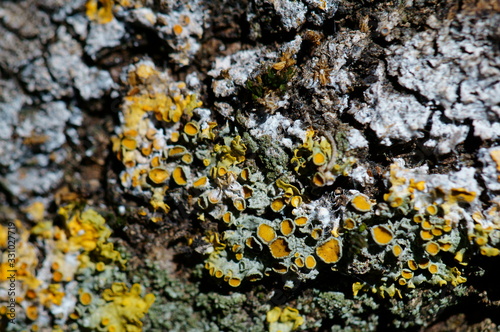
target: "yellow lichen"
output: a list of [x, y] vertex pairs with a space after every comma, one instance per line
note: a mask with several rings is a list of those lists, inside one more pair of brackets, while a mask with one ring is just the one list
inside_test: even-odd
[[480, 251], [482, 255], [492, 257], [492, 256], [496, 256], [500, 255], [500, 249], [491, 247], [485, 246], [481, 248]]
[[134, 284], [129, 291], [127, 286], [123, 283], [114, 283], [111, 288], [103, 291], [102, 298], [108, 303], [94, 314], [100, 318], [101, 323], [107, 327], [109, 331], [121, 332], [136, 331], [140, 331], [142, 324], [141, 320], [148, 311], [155, 300], [154, 294], [148, 294], [141, 298], [141, 286], [138, 284]]
[[96, 20], [100, 24], [105, 24], [111, 22], [113, 19], [113, 11], [112, 13], [114, 1], [112, 0], [88, 0], [86, 4], [86, 13], [87, 17], [91, 20]]
[[295, 330], [299, 327], [304, 323], [304, 319], [300, 316], [298, 310], [290, 307], [283, 308], [275, 307], [269, 311], [266, 316], [266, 320], [269, 325], [269, 332], [289, 332]]

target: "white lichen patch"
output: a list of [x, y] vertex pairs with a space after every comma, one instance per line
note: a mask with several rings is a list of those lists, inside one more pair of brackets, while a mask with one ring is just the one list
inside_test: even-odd
[[431, 141], [430, 146], [438, 145], [437, 153], [446, 153], [453, 149], [451, 145], [444, 142], [457, 137], [463, 138], [463, 128], [456, 128], [468, 120], [473, 120], [474, 134], [484, 140], [497, 138], [500, 132], [498, 123], [491, 115], [498, 112], [500, 93], [498, 58], [495, 44], [489, 34], [493, 32], [492, 27], [497, 25], [499, 14], [495, 13], [482, 20], [475, 20], [470, 16], [459, 14], [458, 19], [464, 22], [458, 25], [448, 23], [435, 30], [428, 30], [418, 33], [403, 45], [391, 47], [391, 53], [388, 59], [388, 73], [397, 78], [398, 82], [406, 88], [417, 92], [421, 95], [439, 105], [443, 108], [446, 121], [432, 117], [436, 120], [432, 126], [450, 127], [450, 129], [441, 129], [430, 135], [437, 143]]
[[[391, 89], [386, 85], [382, 79], [369, 87], [364, 93], [366, 102], [353, 105], [347, 112], [353, 114], [354, 118], [361, 123], [369, 125], [371, 129], [375, 131], [382, 144], [389, 146], [393, 144], [393, 141], [406, 142], [416, 138], [420, 138], [424, 136], [424, 130], [431, 112], [430, 108], [420, 104], [414, 96], [400, 93]], [[384, 65], [380, 64], [377, 69], [377, 74], [384, 78]]]
[[301, 137], [305, 137], [304, 136], [305, 131], [299, 129], [300, 125], [300, 121], [292, 121], [279, 113], [275, 113], [277, 114], [267, 116], [264, 122], [256, 122], [257, 119], [254, 115], [249, 117], [254, 119], [248, 127], [251, 135], [255, 137], [259, 137], [265, 135], [270, 137], [273, 142], [279, 142], [279, 144], [290, 149], [291, 149], [293, 145], [293, 141], [289, 138], [284, 135], [291, 132], [298, 135], [302, 134]]
[[353, 128], [351, 129], [350, 129], [347, 135], [347, 137], [349, 144], [349, 149], [353, 150], [363, 148], [367, 148], [369, 143], [359, 130]]
[[430, 133], [433, 138], [425, 142], [423, 145], [434, 150], [438, 154], [446, 154], [454, 151], [457, 145], [464, 142], [470, 130], [469, 126], [465, 125], [458, 125], [447, 123], [442, 122], [439, 112], [435, 112], [432, 117], [432, 125]]
[[[236, 86], [244, 86], [250, 75], [259, 65], [259, 60], [262, 56], [262, 52], [258, 50], [244, 50], [228, 56], [216, 58], [213, 69], [208, 72], [208, 75], [214, 77], [212, 87], [216, 96], [225, 97], [235, 93], [236, 89]], [[228, 77], [220, 78], [222, 70], [226, 73]]]
[[478, 156], [483, 165], [481, 175], [488, 190], [496, 192], [500, 191], [500, 147], [496, 146], [491, 148], [483, 148], [478, 151]]

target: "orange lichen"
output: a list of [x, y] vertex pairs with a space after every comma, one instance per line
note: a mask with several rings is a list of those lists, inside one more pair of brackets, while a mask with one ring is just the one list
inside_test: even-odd
[[172, 173], [172, 177], [175, 183], [178, 185], [182, 186], [187, 184], [187, 178], [183, 168], [178, 166], [179, 167], [176, 167]]
[[191, 121], [187, 123], [186, 124], [184, 127], [184, 133], [185, 133], [190, 136], [195, 136], [199, 131], [199, 125], [195, 122]]
[[231, 212], [226, 212], [223, 216], [222, 218], [224, 222], [228, 224], [233, 220], [233, 216]]
[[312, 230], [310, 234], [313, 239], [318, 240], [321, 236], [323, 232], [324, 231], [320, 228], [316, 228]]
[[500, 149], [498, 149], [490, 151], [490, 155], [492, 159], [496, 164], [496, 168], [497, 172], [500, 172]]
[[254, 191], [250, 186], [246, 185], [244, 185], [242, 189], [243, 189], [243, 194], [245, 199], [247, 199], [253, 196], [253, 191]]
[[357, 194], [359, 195], [354, 196], [351, 201], [352, 206], [357, 210], [361, 212], [367, 212], [371, 210], [372, 208], [372, 204], [367, 196], [361, 194]]
[[412, 260], [409, 260], [407, 263], [408, 267], [412, 270], [414, 271], [418, 269], [418, 265], [416, 261]]
[[373, 238], [377, 244], [382, 245], [386, 245], [391, 242], [394, 236], [392, 231], [387, 228], [387, 227], [380, 225], [371, 228], [371, 233]]
[[183, 146], [177, 145], [168, 150], [168, 156], [171, 157], [176, 157], [181, 156], [187, 152], [186, 148]]
[[276, 235], [276, 233], [272, 227], [266, 224], [260, 224], [257, 231], [257, 235], [263, 242], [268, 243], [275, 239]]
[[234, 199], [233, 200], [233, 204], [235, 208], [239, 211], [241, 211], [245, 210], [246, 206], [246, 203], [244, 199], [242, 198], [236, 198]]
[[440, 242], [439, 244], [442, 251], [448, 251], [452, 248], [452, 244], [450, 243], [446, 243], [448, 242], [442, 243]]
[[309, 255], [310, 256], [307, 256], [305, 260], [305, 264], [306, 268], [311, 269], [315, 268], [316, 266], [316, 260], [313, 256]]
[[293, 233], [295, 227], [294, 226], [293, 222], [289, 219], [284, 219], [280, 224], [280, 229], [282, 234], [286, 236], [291, 235], [289, 234]]
[[390, 202], [390, 206], [394, 208], [401, 206], [404, 202], [404, 199], [400, 197], [396, 197]]
[[430, 231], [426, 230], [422, 230], [421, 232], [420, 230], [420, 237], [424, 240], [429, 241], [427, 240], [432, 240], [434, 237]]
[[285, 202], [283, 198], [282, 197], [278, 197], [274, 199], [271, 204], [271, 209], [275, 212], [280, 212], [285, 206]]
[[208, 182], [208, 178], [205, 176], [198, 178], [193, 184], [193, 187], [197, 188], [206, 186]]
[[288, 272], [288, 268], [287, 266], [280, 263], [277, 263], [272, 266], [273, 271], [274, 271], [281, 274], [284, 274]]
[[241, 279], [237, 278], [233, 277], [235, 278], [230, 278], [228, 282], [230, 286], [234, 287], [238, 287], [241, 283]]
[[439, 270], [439, 269], [438, 265], [434, 264], [430, 264], [428, 267], [429, 272], [433, 274], [436, 274]]
[[454, 188], [453, 190], [452, 188], [448, 197], [448, 202], [451, 203], [460, 202], [464, 202], [471, 203], [475, 199], [477, 195], [476, 192], [471, 192], [467, 190], [464, 188]]
[[356, 222], [351, 218], [345, 218], [343, 222], [343, 227], [348, 230], [353, 230], [356, 226]]
[[183, 29], [181, 25], [177, 24], [173, 26], [173, 30], [176, 35], [180, 35], [182, 33]]
[[185, 154], [181, 157], [181, 161], [188, 165], [192, 163], [193, 159], [193, 157], [191, 153], [187, 153]]
[[428, 268], [429, 264], [430, 264], [430, 260], [428, 259], [421, 259], [418, 264], [418, 266], [420, 269], [424, 269]]
[[320, 187], [324, 186], [326, 184], [326, 180], [323, 174], [319, 172], [318, 172], [316, 173], [315, 173], [312, 179], [312, 183], [317, 186]]
[[426, 230], [430, 230], [434, 227], [433, 226], [428, 220], [423, 220], [421, 224], [421, 227]]
[[248, 181], [250, 176], [250, 170], [247, 168], [243, 169], [240, 173], [240, 177], [245, 181]]
[[443, 233], [444, 232], [440, 229], [435, 227], [431, 229], [431, 233], [435, 236], [441, 236]]
[[220, 202], [222, 198], [222, 191], [218, 189], [212, 189], [214, 190], [210, 190], [207, 195], [208, 201], [213, 204], [216, 204]]
[[334, 238], [331, 238], [316, 248], [316, 253], [319, 258], [324, 262], [330, 264], [338, 262], [340, 258], [342, 253], [340, 241]]
[[302, 197], [297, 195], [291, 198], [290, 203], [293, 207], [297, 207], [301, 205], [302, 203]]
[[63, 279], [63, 274], [61, 272], [57, 271], [55, 271], [52, 276], [52, 280], [55, 282], [61, 282]]
[[305, 216], [301, 216], [296, 218], [295, 219], [294, 221], [297, 226], [302, 226], [306, 224], [307, 224], [308, 219], [309, 218]]
[[440, 246], [435, 242], [431, 241], [433, 242], [428, 242], [425, 247], [426, 252], [433, 256], [437, 254], [440, 250]]
[[316, 152], [318, 153], [313, 154], [312, 160], [315, 165], [319, 166], [323, 165], [327, 162], [327, 158], [324, 153], [320, 152]]
[[154, 183], [156, 184], [160, 184], [165, 182], [168, 179], [169, 175], [166, 169], [158, 167], [151, 169], [148, 174], [149, 179]]
[[245, 244], [248, 248], [253, 249], [259, 248], [258, 247], [258, 243], [256, 239], [252, 236], [251, 236], [245, 240]]
[[137, 142], [134, 138], [128, 137], [124, 137], [121, 142], [122, 147], [123, 147], [127, 150], [135, 150], [137, 147]]
[[89, 305], [92, 301], [92, 297], [90, 293], [86, 292], [81, 292], [79, 296], [79, 301], [84, 305]]
[[34, 321], [38, 318], [38, 308], [35, 306], [29, 306], [26, 310], [26, 316], [29, 320]]
[[436, 205], [430, 205], [426, 207], [426, 210], [428, 214], [432, 215], [436, 215], [438, 213], [438, 209]]
[[274, 258], [283, 258], [288, 256], [292, 252], [289, 248], [288, 243], [284, 238], [279, 237], [269, 244], [270, 251]]
[[401, 276], [406, 279], [411, 279], [413, 277], [413, 273], [412, 271], [407, 269], [403, 269], [401, 272]]
[[419, 214], [417, 214], [413, 217], [413, 221], [416, 223], [420, 223], [425, 220], [423, 215]]
[[401, 246], [398, 244], [397, 244], [392, 247], [392, 251], [395, 257], [397, 257], [401, 254], [403, 250]]
[[294, 262], [297, 266], [301, 268], [304, 267], [305, 263], [304, 264], [304, 259], [302, 257], [299, 257], [295, 258]]

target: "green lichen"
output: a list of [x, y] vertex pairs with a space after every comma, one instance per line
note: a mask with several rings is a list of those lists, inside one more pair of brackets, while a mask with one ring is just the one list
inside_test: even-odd
[[279, 144], [276, 144], [269, 135], [263, 135], [259, 137], [253, 138], [247, 133], [244, 133], [245, 140], [251, 142], [252, 150], [258, 157], [263, 166], [266, 170], [266, 178], [271, 181], [273, 181], [280, 175], [288, 170], [289, 156]]
[[267, 305], [262, 305], [255, 296], [249, 299], [247, 295], [236, 292], [226, 295], [213, 291], [206, 292], [202, 290], [203, 273], [199, 269], [193, 272], [194, 278], [189, 282], [175, 277], [172, 272], [160, 267], [157, 263], [146, 261], [145, 267], [137, 273], [133, 273], [132, 278], [135, 282], [146, 285], [157, 293], [157, 299], [151, 308], [144, 326], [144, 330], [191, 331], [235, 331], [248, 330], [254, 332], [263, 331], [265, 312]]

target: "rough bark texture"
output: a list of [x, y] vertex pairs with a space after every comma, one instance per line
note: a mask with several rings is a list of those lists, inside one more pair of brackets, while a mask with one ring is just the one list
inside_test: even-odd
[[[145, 330], [158, 331], [292, 331], [401, 330], [454, 331], [498, 330], [500, 305], [498, 281], [500, 245], [500, 2], [494, 0], [458, 1], [230, 0], [211, 1], [195, 0], [28, 0], [0, 2], [0, 246], [3, 251], [0, 274], [0, 330], [77, 331]], [[15, 319], [9, 316], [9, 267], [11, 231], [15, 241]]]

